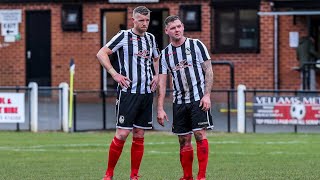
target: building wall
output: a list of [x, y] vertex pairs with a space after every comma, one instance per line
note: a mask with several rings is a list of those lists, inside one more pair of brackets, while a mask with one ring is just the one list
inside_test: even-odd
[[[101, 47], [101, 10], [106, 9], [127, 9], [127, 26], [131, 28], [132, 24], [131, 17], [132, 11], [138, 4], [110, 4], [98, 2], [83, 4], [83, 32], [63, 32], [61, 26], [61, 3], [53, 3], [47, 4], [43, 3], [13, 4], [0, 4], [0, 9], [22, 9], [22, 16], [23, 22], [19, 24], [19, 31], [21, 34], [21, 40], [13, 43], [4, 43], [3, 36], [0, 36], [0, 86], [24, 86], [26, 81], [25, 48], [25, 11], [34, 10], [51, 10], [51, 49], [52, 57], [51, 61], [52, 65], [51, 69], [52, 75], [52, 86], [56, 86], [61, 82], [69, 82], [69, 62], [71, 58], [74, 58], [76, 66], [76, 71], [74, 83], [76, 90], [101, 89], [101, 67], [96, 58], [96, 54]], [[235, 85], [244, 84], [249, 88], [274, 89], [274, 59], [273, 55], [274, 49], [274, 20], [272, 16], [260, 16], [260, 53], [211, 54], [213, 61], [228, 60], [234, 63], [235, 69]], [[291, 16], [280, 17], [279, 32], [279, 80], [281, 89], [294, 89], [299, 88], [300, 80], [299, 73], [292, 70], [292, 66], [298, 65], [295, 55], [295, 49], [289, 47], [289, 31], [297, 31], [301, 34], [306, 33], [306, 21], [302, 18], [298, 18], [295, 25]], [[156, 8], [168, 9], [170, 14], [179, 14], [179, 6], [182, 4], [202, 4], [202, 32], [185, 32], [186, 36], [199, 39], [211, 50], [213, 42], [210, 34], [214, 35], [211, 20], [214, 14], [209, 0], [189, 1], [176, 1], [164, 0], [156, 4], [146, 4], [149, 9]], [[229, 77], [229, 66], [214, 66], [214, 89], [226, 89], [230, 88]], [[86, 32], [86, 24], [99, 24], [99, 33], [90, 33]], [[261, 3], [260, 11], [268, 12], [272, 10], [268, 1], [263, 0]]]
[[281, 79], [280, 83], [282, 89], [299, 89], [300, 87], [300, 72], [293, 70], [294, 67], [298, 67], [299, 65], [296, 55], [296, 48], [293, 48], [289, 46], [289, 33], [292, 32], [299, 32], [299, 37], [306, 36], [307, 34], [307, 23], [306, 16], [297, 16], [296, 19], [295, 25], [294, 22], [293, 16], [281, 16], [279, 19], [279, 31], [280, 37], [279, 44], [280, 50], [279, 48], [280, 70], [280, 75]]

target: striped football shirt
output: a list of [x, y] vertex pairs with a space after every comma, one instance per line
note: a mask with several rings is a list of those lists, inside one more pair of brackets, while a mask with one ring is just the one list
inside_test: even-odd
[[194, 102], [199, 100], [203, 97], [205, 89], [205, 74], [201, 66], [203, 62], [210, 59], [210, 56], [206, 47], [200, 40], [196, 39], [186, 38], [185, 42], [180, 46], [176, 47], [170, 44], [161, 52], [162, 56], [159, 65], [159, 74], [167, 74], [170, 72], [173, 78], [173, 85], [174, 89], [173, 96], [173, 102], [178, 104]]
[[109, 41], [106, 46], [114, 52], [117, 52], [120, 69], [120, 74], [129, 78], [132, 82], [129, 88], [123, 88], [122, 91], [127, 92], [141, 94], [152, 93], [150, 85], [154, 74], [153, 62], [152, 59], [159, 57], [159, 52], [158, 52], [155, 38], [153, 34], [146, 32], [144, 36], [140, 36], [136, 34], [130, 29], [128, 30], [122, 30]]

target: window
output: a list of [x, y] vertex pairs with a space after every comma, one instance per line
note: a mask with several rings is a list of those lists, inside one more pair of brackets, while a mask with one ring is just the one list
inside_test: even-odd
[[77, 4], [65, 4], [62, 6], [61, 17], [61, 21], [62, 29], [65, 31], [82, 31], [82, 6]]
[[185, 31], [201, 31], [201, 6], [199, 5], [181, 5], [180, 8], [180, 15], [181, 19], [184, 24]]
[[251, 53], [257, 53], [259, 50], [259, 21], [257, 13], [258, 11], [257, 9], [247, 8], [229, 8], [225, 7], [223, 8], [215, 9], [214, 12], [215, 12], [214, 31], [215, 33], [213, 42], [215, 42], [213, 51], [220, 53], [242, 53], [246, 52]]

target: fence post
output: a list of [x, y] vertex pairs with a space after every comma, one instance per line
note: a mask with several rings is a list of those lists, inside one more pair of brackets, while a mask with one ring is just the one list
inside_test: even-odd
[[[68, 95], [69, 87], [67, 83], [65, 82], [63, 82], [59, 84], [59, 88], [63, 88], [62, 89], [61, 97], [62, 95], [61, 102], [59, 104], [62, 111], [62, 128], [64, 132], [69, 132], [68, 119], [68, 113], [69, 115], [68, 108]], [[60, 90], [59, 92], [61, 92]]]
[[244, 90], [245, 92], [246, 86], [244, 85], [238, 85], [237, 90], [237, 128], [239, 133], [245, 133], [245, 95]]
[[30, 82], [28, 86], [30, 89], [31, 87], [30, 98], [30, 102], [31, 100], [30, 107], [30, 117], [31, 131], [34, 132], [38, 132], [38, 87], [37, 83], [34, 82]]

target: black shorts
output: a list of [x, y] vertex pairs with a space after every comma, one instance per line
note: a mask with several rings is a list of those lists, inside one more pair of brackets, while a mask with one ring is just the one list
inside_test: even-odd
[[116, 104], [116, 116], [117, 120], [116, 125], [117, 128], [127, 129], [131, 129], [135, 127], [143, 129], [152, 129], [152, 111], [153, 97], [153, 93], [145, 94], [137, 94], [120, 91], [118, 95], [117, 101]]
[[173, 120], [172, 131], [174, 134], [181, 135], [188, 134], [198, 130], [205, 129], [212, 129], [213, 127], [212, 117], [209, 108], [209, 111], [205, 111], [201, 110], [201, 107], [199, 107], [200, 101], [196, 101], [194, 102], [183, 104], [178, 104], [174, 103], [173, 106]]

